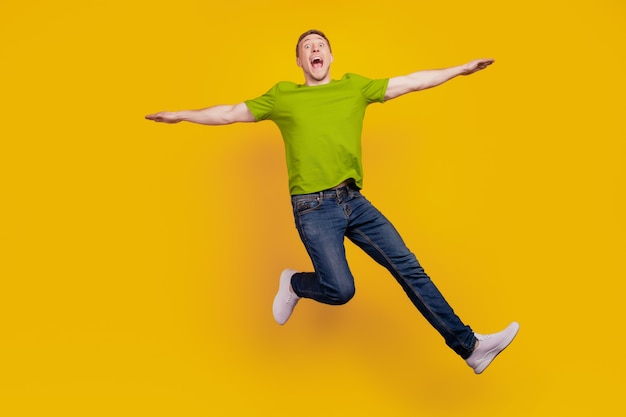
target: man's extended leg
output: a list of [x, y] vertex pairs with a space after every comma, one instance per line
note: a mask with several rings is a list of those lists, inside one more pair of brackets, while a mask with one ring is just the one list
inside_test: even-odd
[[352, 208], [352, 213], [350, 225], [347, 230], [347, 236], [375, 260], [390, 271], [402, 287], [415, 306], [444, 338], [448, 346], [465, 359], [469, 357], [474, 349], [476, 338], [471, 328], [463, 323], [425, 272], [413, 253], [406, 246], [400, 235], [393, 226], [364, 196], [351, 202]]
[[519, 331], [519, 324], [514, 322], [501, 332], [488, 335], [476, 334], [460, 320], [424, 271], [415, 257], [406, 247], [398, 233], [388, 220], [364, 198], [351, 201], [351, 222], [346, 235], [378, 262], [389, 270], [401, 285], [413, 303], [425, 317], [440, 333], [452, 349], [465, 359], [467, 364], [478, 374], [482, 373], [497, 355], [509, 345]]

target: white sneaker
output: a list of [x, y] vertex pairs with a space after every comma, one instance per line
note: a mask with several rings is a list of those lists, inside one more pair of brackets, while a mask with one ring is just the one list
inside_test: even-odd
[[482, 373], [498, 354], [510, 344], [519, 330], [520, 326], [517, 322], [512, 322], [507, 328], [500, 332], [487, 335], [475, 334], [478, 341], [473, 353], [466, 359], [466, 363], [472, 368], [476, 374]]
[[296, 295], [291, 288], [291, 278], [297, 271], [286, 269], [281, 274], [279, 284], [279, 288], [273, 303], [273, 314], [274, 318], [278, 324], [283, 325], [290, 317], [297, 303], [301, 298]]

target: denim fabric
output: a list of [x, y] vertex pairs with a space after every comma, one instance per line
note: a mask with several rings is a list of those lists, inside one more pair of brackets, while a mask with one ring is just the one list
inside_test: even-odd
[[324, 304], [339, 305], [348, 302], [355, 294], [355, 284], [345, 256], [344, 236], [351, 240], [377, 262], [389, 270], [402, 287], [415, 306], [444, 338], [448, 346], [465, 359], [470, 356], [476, 342], [473, 330], [461, 321], [425, 272], [414, 255], [408, 248], [392, 224], [354, 187], [350, 186], [311, 194], [292, 196], [292, 204], [297, 229], [313, 264], [315, 272], [296, 273], [292, 278], [292, 288], [298, 296], [313, 299]]

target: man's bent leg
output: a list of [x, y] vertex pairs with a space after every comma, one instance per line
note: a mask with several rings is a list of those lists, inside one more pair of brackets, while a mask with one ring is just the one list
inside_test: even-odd
[[346, 303], [353, 297], [355, 290], [353, 277], [347, 263], [344, 244], [344, 235], [347, 224], [347, 219], [343, 210], [335, 197], [327, 193], [317, 193], [304, 196], [296, 196], [292, 198], [296, 226], [302, 241], [311, 259], [315, 272], [306, 272], [294, 274], [291, 280], [292, 289], [300, 297], [310, 298], [325, 304], [338, 305]]

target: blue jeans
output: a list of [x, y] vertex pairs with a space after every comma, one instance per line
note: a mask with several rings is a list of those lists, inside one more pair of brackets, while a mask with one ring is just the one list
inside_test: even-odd
[[355, 293], [354, 279], [349, 268], [345, 254], [344, 237], [348, 238], [377, 262], [389, 270], [402, 287], [415, 306], [438, 332], [442, 335], [448, 346], [465, 359], [472, 353], [476, 340], [472, 329], [461, 321], [425, 272], [414, 255], [408, 248], [392, 224], [352, 185], [334, 190], [329, 190], [311, 194], [292, 196], [292, 204], [297, 229], [311, 259], [315, 272], [296, 273], [292, 278], [291, 285], [297, 296], [313, 299], [324, 304], [339, 305], [348, 302]]

